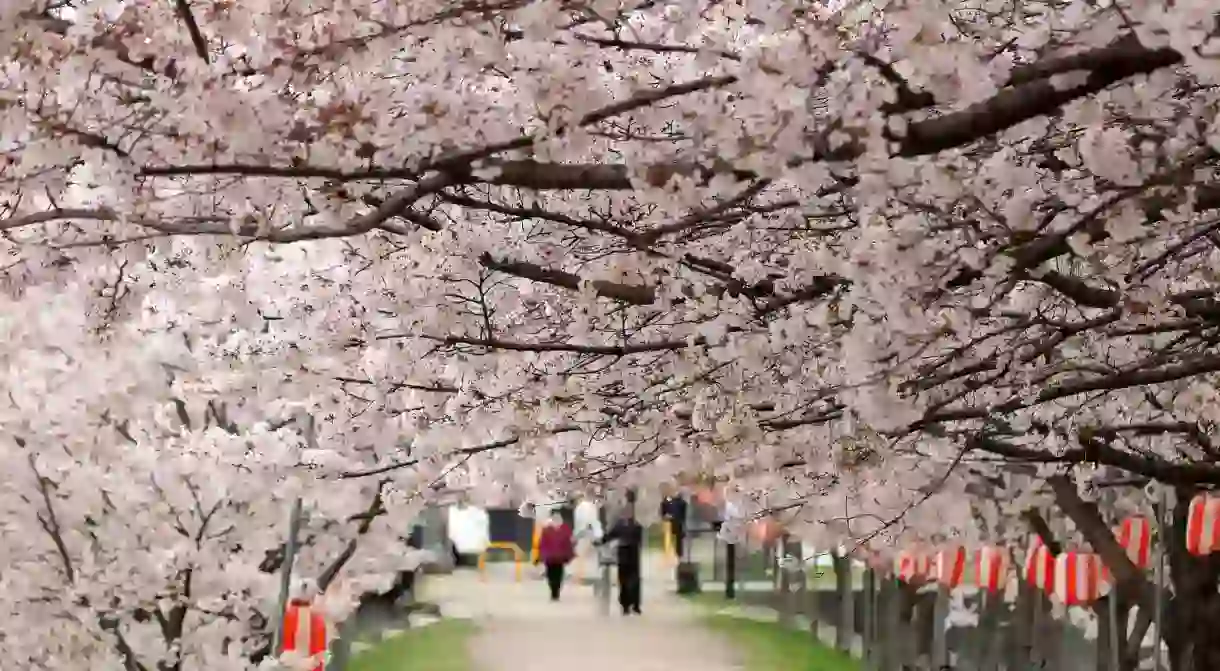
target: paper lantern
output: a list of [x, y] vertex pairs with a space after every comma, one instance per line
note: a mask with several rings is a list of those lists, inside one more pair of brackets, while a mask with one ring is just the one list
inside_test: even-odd
[[1120, 526], [1114, 531], [1119, 544], [1125, 549], [1128, 556], [1134, 565], [1142, 570], [1149, 567], [1151, 563], [1151, 525], [1146, 518], [1138, 517], [1133, 517], [1124, 520]]
[[311, 657], [318, 660], [317, 666], [312, 667], [312, 671], [323, 671], [324, 667], [323, 657], [327, 649], [327, 631], [325, 621], [321, 614], [312, 608], [308, 600], [294, 598], [289, 604], [284, 615], [282, 640], [284, 652], [294, 652], [299, 655]]
[[930, 575], [939, 583], [949, 589], [953, 589], [959, 586], [964, 576], [967, 556], [965, 548], [961, 547], [942, 549], [936, 553]]
[[911, 550], [899, 552], [895, 562], [895, 577], [904, 582], [922, 582], [929, 577], [931, 566], [931, 558], [922, 552]]
[[697, 502], [702, 505], [714, 507], [719, 505], [720, 501], [719, 497], [713, 489], [709, 487], [700, 487], [695, 493], [694, 497]]
[[749, 534], [753, 540], [759, 543], [771, 543], [777, 541], [783, 534], [783, 527], [774, 520], [767, 518], [752, 521], [749, 526]]
[[1108, 592], [1109, 586], [1108, 574], [1099, 555], [1092, 553], [1070, 551], [1062, 553], [1055, 558], [1053, 595], [1065, 605], [1072, 606], [1092, 603]]
[[1026, 582], [1042, 590], [1050, 590], [1054, 587], [1055, 564], [1055, 558], [1045, 545], [1040, 536], [1035, 535], [1031, 541], [1025, 560], [1025, 578]]
[[1189, 509], [1186, 534], [1186, 544], [1188, 552], [1195, 555], [1205, 555], [1210, 554], [1220, 548], [1220, 498], [1213, 497], [1205, 494], [1199, 494], [1192, 499]]
[[1005, 549], [997, 547], [984, 547], [975, 552], [974, 583], [981, 589], [994, 593], [1001, 590], [1006, 586], [1009, 554]]

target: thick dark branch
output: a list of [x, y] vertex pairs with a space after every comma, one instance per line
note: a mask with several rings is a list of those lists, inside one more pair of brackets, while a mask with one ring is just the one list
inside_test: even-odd
[[[577, 274], [548, 268], [532, 263], [497, 259], [487, 252], [480, 257], [480, 264], [489, 269], [518, 277], [575, 291], [580, 289], [583, 279]], [[794, 304], [828, 295], [836, 289], [848, 285], [845, 279], [827, 275], [815, 278], [806, 286], [791, 294], [776, 296], [758, 308], [758, 316], [764, 316]], [[652, 305], [656, 302], [657, 288], [647, 284], [629, 284], [604, 280], [594, 280], [590, 283], [596, 295], [605, 298], [619, 300], [632, 305]], [[765, 282], [755, 286], [744, 286], [731, 283], [719, 285], [718, 291], [725, 291], [734, 296], [743, 293], [753, 296], [765, 295], [774, 289]]]
[[[968, 145], [1029, 120], [1052, 113], [1068, 103], [1095, 93], [1133, 76], [1149, 73], [1181, 63], [1182, 55], [1171, 49], [1147, 49], [1133, 39], [1125, 38], [1110, 46], [1072, 57], [1083, 77], [1079, 83], [1070, 86], [1049, 78], [1035, 78], [1027, 83], [1003, 89], [987, 100], [964, 109], [910, 124], [902, 138], [895, 138], [897, 155], [911, 157], [934, 154]], [[626, 165], [551, 164], [528, 161], [501, 163], [503, 170], [489, 183], [539, 189], [633, 189]], [[862, 156], [866, 150], [864, 142], [852, 141], [836, 147], [831, 142], [830, 132], [809, 139], [815, 150], [809, 161], [848, 161]], [[696, 174], [702, 171], [701, 165], [650, 166], [644, 181], [652, 185], [664, 184], [673, 174]], [[755, 176], [738, 172], [739, 179], [749, 179]], [[1046, 68], [1059, 68], [1060, 64], [1053, 60]]]
[[1110, 391], [1128, 388], [1162, 384], [1201, 375], [1220, 372], [1220, 355], [1213, 354], [1156, 368], [1128, 371], [1112, 375], [1067, 382], [1049, 387], [1037, 396], [1037, 402], [1042, 403], [1084, 393], [1099, 391]]
[[895, 102], [883, 106], [883, 111], [889, 113], [899, 113], [932, 107], [936, 105], [935, 97], [930, 92], [913, 90], [908, 83], [895, 69], [892, 64], [884, 61], [869, 53], [860, 52], [856, 54], [866, 64], [878, 70], [884, 79], [894, 86], [897, 98]]
[[1058, 555], [1063, 551], [1062, 544], [1056, 539], [1045, 518], [1035, 508], [1024, 511], [1023, 516], [1031, 528], [1038, 536], [1052, 555]]
[[761, 317], [780, 310], [791, 305], [820, 298], [831, 294], [837, 289], [849, 286], [850, 282], [842, 278], [830, 275], [816, 277], [806, 286], [790, 294], [777, 296], [760, 308], [759, 313]]
[[1185, 485], [1211, 484], [1220, 485], [1220, 466], [1203, 463], [1173, 463], [1147, 454], [1135, 454], [1116, 449], [1103, 442], [1094, 440], [1085, 447], [1068, 449], [1060, 453], [1053, 453], [1041, 449], [1017, 445], [988, 436], [972, 438], [970, 447], [1018, 462], [1031, 463], [1094, 464], [1114, 466], [1130, 473], [1141, 474], [1161, 482]]
[[[1091, 286], [1081, 279], [1050, 270], [1036, 279], [1054, 289], [1080, 306], [1102, 309], [1118, 307], [1123, 298], [1123, 294], [1116, 290]], [[1220, 303], [1215, 298], [1218, 292], [1213, 290], [1201, 290], [1180, 293], [1168, 296], [1168, 302], [1182, 307], [1187, 315], [1207, 319], [1220, 317]]]
[[[496, 259], [489, 253], [483, 253], [478, 261], [486, 268], [525, 279], [573, 290], [579, 290], [583, 280], [578, 275], [564, 271], [550, 269], [529, 263]], [[590, 283], [595, 293], [600, 296], [617, 300], [634, 305], [649, 305], [654, 303], [656, 299], [655, 291], [652, 286], [626, 284], [600, 280], [595, 280]]]
[[377, 516], [384, 512], [385, 508], [382, 504], [382, 491], [385, 483], [379, 483], [373, 499], [358, 525], [355, 539], [351, 539], [332, 563], [323, 570], [317, 581], [318, 591], [325, 592], [335, 579], [346, 564], [355, 554], [360, 537], [367, 534]]
[[489, 201], [475, 199], [464, 195], [446, 192], [437, 195], [442, 200], [463, 207], [480, 210], [522, 219], [536, 219], [553, 222], [574, 228], [604, 233], [630, 241], [638, 240], [639, 235], [629, 230], [597, 219], [581, 219], [543, 209], [537, 206], [517, 207]]
[[175, 0], [175, 6], [178, 13], [186, 25], [193, 45], [196, 53], [206, 64], [210, 61], [206, 40], [189, 5], [189, 0]]
[[1103, 391], [1116, 391], [1124, 389], [1162, 384], [1213, 373], [1220, 372], [1220, 355], [1212, 354], [1191, 357], [1178, 363], [1150, 368], [1138, 368], [1111, 374], [1073, 380], [1048, 386], [1031, 399], [1016, 398], [989, 408], [965, 408], [931, 412], [911, 428], [917, 428], [941, 422], [984, 418], [1082, 394]]
[[380, 227], [391, 217], [419, 215], [409, 211], [410, 206], [419, 199], [451, 184], [448, 177], [437, 175], [396, 192], [373, 211], [331, 226], [300, 226], [263, 230], [254, 222], [230, 220], [226, 217], [186, 217], [175, 220], [145, 219], [125, 219], [119, 212], [106, 208], [89, 209], [73, 208], [60, 208], [0, 220], [0, 231], [56, 221], [79, 220], [113, 222], [123, 221], [171, 235], [213, 235], [245, 237], [275, 243], [287, 243], [354, 236], [370, 232]]
[[[927, 155], [967, 145], [1031, 119], [1051, 113], [1066, 104], [1134, 76], [1144, 74], [1181, 63], [1182, 55], [1170, 49], [1147, 49], [1128, 36], [1109, 46], [1016, 69], [1010, 84], [988, 100], [961, 110], [910, 124], [904, 137], [895, 139], [899, 156]], [[413, 171], [378, 169], [347, 173], [333, 168], [241, 165], [146, 166], [140, 173], [146, 175], [234, 174], [343, 180], [370, 179], [418, 179], [421, 172], [432, 168], [450, 172], [459, 182], [478, 182], [541, 190], [597, 189], [602, 190], [633, 190], [629, 166], [618, 164], [556, 164], [524, 160], [496, 162], [490, 179], [473, 176], [474, 163], [514, 149], [528, 148], [536, 140], [530, 136], [443, 156]], [[722, 87], [735, 81], [733, 75], [707, 78], [647, 92], [587, 114], [576, 125], [593, 123], [682, 94]], [[759, 176], [722, 164], [709, 169], [698, 162], [653, 165], [640, 171], [641, 182], [659, 187], [676, 175], [700, 175], [705, 178], [716, 172], [736, 174], [743, 182]], [[831, 149], [829, 133], [809, 139], [817, 149], [809, 160], [849, 160], [861, 156], [866, 148], [857, 141]], [[1078, 71], [1085, 77], [1073, 87], [1054, 82], [1051, 75]]]
[[[45, 517], [41, 514], [36, 515], [40, 525], [51, 540], [56, 549], [66, 581], [70, 585], [75, 583], [75, 572], [72, 560], [66, 544], [50, 492], [51, 484], [50, 480], [42, 476], [38, 469], [33, 454], [28, 454], [27, 459], [29, 466], [35, 477], [38, 489], [46, 511]], [[24, 447], [24, 440], [20, 440], [18, 444]]]
[[379, 336], [378, 340], [411, 337], [418, 337], [450, 345], [469, 345], [491, 349], [525, 352], [558, 352], [620, 357], [636, 354], [672, 351], [706, 344], [705, 338], [696, 338], [691, 341], [663, 341], [616, 345], [599, 345], [562, 342], [534, 343], [477, 338], [464, 336], [415, 336], [407, 334]]
[[[1114, 577], [1117, 591], [1121, 597], [1129, 603], [1140, 603], [1142, 608], [1152, 606], [1155, 588], [1140, 569], [1133, 564], [1109, 527], [1101, 517], [1096, 506], [1083, 500], [1072, 481], [1065, 475], [1056, 475], [1047, 479], [1058, 506], [1071, 520], [1109, 569]], [[1165, 603], [1169, 603], [1173, 596], [1166, 593]]]
[[1075, 71], [1089, 74], [1079, 83], [1071, 87], [1048, 79], [1040, 79], [1000, 91], [990, 99], [957, 112], [911, 124], [905, 137], [900, 140], [898, 154], [904, 156], [926, 155], [964, 146], [1037, 117], [1046, 115], [1073, 101], [1101, 91], [1116, 83], [1137, 75], [1146, 74], [1183, 62], [1181, 54], [1171, 48], [1148, 49], [1132, 38], [1122, 38], [1113, 45], [1067, 58], [1074, 58]]
[[146, 671], [146, 667], [140, 662], [134, 650], [123, 635], [121, 622], [117, 616], [109, 615], [102, 615], [98, 617], [99, 627], [104, 631], [114, 636], [116, 649], [122, 660], [124, 671]]
[[[389, 385], [390, 391], [395, 391], [405, 389], [419, 391], [443, 393], [456, 393], [460, 391], [458, 387], [451, 385], [440, 383], [425, 384], [396, 382]], [[336, 376], [333, 378], [336, 382], [367, 385], [372, 385], [376, 384], [373, 380], [366, 378], [357, 378], [342, 376]]]

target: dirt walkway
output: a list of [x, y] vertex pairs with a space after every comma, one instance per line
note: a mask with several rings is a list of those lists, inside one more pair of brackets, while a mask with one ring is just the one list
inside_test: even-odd
[[481, 581], [475, 572], [463, 571], [445, 577], [430, 577], [424, 598], [440, 604], [445, 616], [469, 617], [479, 622], [480, 630], [470, 647], [477, 671], [658, 671], [739, 671], [738, 657], [726, 643], [699, 626], [694, 608], [673, 594], [672, 583], [667, 579], [671, 570], [658, 559], [650, 559], [644, 569], [643, 616], [622, 617], [614, 603], [610, 615], [603, 614], [592, 587], [568, 581], [561, 602], [550, 603], [545, 585], [535, 571], [527, 569], [521, 583], [515, 582], [511, 565], [489, 565], [487, 581]]

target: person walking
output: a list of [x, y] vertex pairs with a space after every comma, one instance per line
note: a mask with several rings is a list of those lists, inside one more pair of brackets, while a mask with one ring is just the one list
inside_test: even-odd
[[580, 558], [587, 557], [595, 551], [593, 547], [596, 540], [602, 536], [603, 530], [599, 517], [599, 506], [592, 500], [587, 498], [582, 500], [573, 508], [573, 526], [575, 557]]
[[539, 535], [538, 560], [545, 566], [545, 574], [552, 601], [559, 601], [566, 566], [574, 557], [573, 531], [564, 521], [560, 512], [554, 511]]
[[664, 520], [668, 521], [673, 542], [675, 555], [679, 561], [685, 561], [685, 532], [687, 517], [687, 502], [680, 491], [665, 497], [661, 505], [661, 515]]
[[641, 552], [644, 535], [643, 527], [635, 520], [633, 507], [629, 506], [608, 532], [598, 541], [599, 545], [613, 541], [617, 543], [617, 565], [619, 588], [619, 603], [624, 615], [641, 614]]

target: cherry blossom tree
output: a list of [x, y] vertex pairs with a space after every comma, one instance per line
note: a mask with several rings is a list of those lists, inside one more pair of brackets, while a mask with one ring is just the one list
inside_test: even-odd
[[[69, 284], [32, 286], [18, 299], [4, 300], [4, 426], [0, 449], [11, 468], [0, 491], [4, 566], [0, 607], [7, 618], [2, 633], [11, 662], [54, 668], [81, 664], [122, 669], [242, 668], [267, 656], [270, 644], [288, 502], [302, 496], [307, 512], [295, 569], [327, 591], [332, 614], [340, 618], [368, 593], [380, 591], [420, 558], [406, 549], [404, 536], [436, 471], [425, 464], [393, 482], [345, 478], [341, 454], [374, 448], [346, 442], [343, 432], [360, 428], [358, 421], [334, 421], [356, 414], [345, 397], [316, 394], [307, 370], [293, 364], [295, 342], [258, 322], [258, 329], [245, 329], [232, 306], [243, 303], [224, 280], [184, 287], [172, 270], [154, 271], [155, 263], [130, 263], [122, 291], [143, 293], [140, 302], [112, 295], [95, 305], [93, 289], [113, 279], [80, 274]], [[129, 301], [121, 318], [108, 311], [114, 300]], [[208, 314], [218, 292], [227, 300], [222, 311]], [[260, 307], [270, 310], [288, 294], [283, 292]]]
[[[336, 499], [352, 503], [386, 488], [409, 493], [444, 475], [492, 496], [506, 483], [646, 484], [696, 469], [725, 476], [754, 511], [780, 511], [796, 532], [818, 542], [955, 538], [1017, 541], [1031, 529], [1049, 537], [1048, 506], [1070, 519], [1064, 543], [1089, 542], [1113, 568], [1122, 600], [1147, 612], [1155, 589], [1112, 540], [1109, 516], [1146, 507], [1145, 481], [1172, 488], [1179, 540], [1189, 497], [1220, 483], [1215, 437], [1218, 226], [1215, 9], [1205, 2], [906, 2], [822, 9], [780, 0], [261, 3], [259, 2], [10, 2], [0, 17], [0, 43], [8, 55], [0, 104], [5, 286], [23, 315], [68, 284], [73, 334], [104, 326], [127, 334], [112, 376], [75, 382], [74, 364], [22, 364], [23, 376], [66, 375], [61, 426], [13, 433], [12, 454], [128, 407], [103, 382], [137, 370], [159, 380], [138, 341], [152, 295], [166, 304], [164, 333], [273, 333], [274, 343], [220, 368], [212, 352], [189, 355], [206, 393], [179, 428], [142, 416], [148, 441], [254, 442], [274, 454], [303, 439], [297, 429], [274, 423], [285, 397], [325, 417], [317, 486], [354, 488]], [[1171, 541], [1172, 591], [1166, 639], [1176, 668], [1220, 668], [1220, 650], [1203, 623], [1220, 614], [1220, 564], [1191, 557]], [[97, 334], [63, 348], [75, 363], [115, 354]], [[204, 418], [219, 405], [244, 416], [235, 441]], [[1097, 474], [1119, 474], [1132, 484], [1104, 501], [1087, 486]], [[43, 479], [69, 493], [36, 457], [30, 499]], [[147, 414], [182, 396], [150, 390]], [[240, 478], [276, 480], [286, 464]], [[34, 405], [7, 411], [28, 423]], [[51, 514], [23, 502], [35, 523]]]

